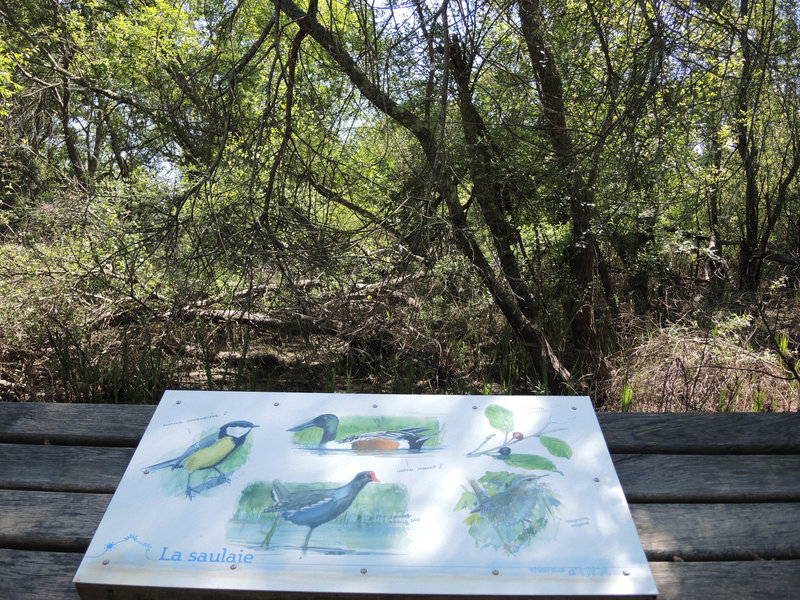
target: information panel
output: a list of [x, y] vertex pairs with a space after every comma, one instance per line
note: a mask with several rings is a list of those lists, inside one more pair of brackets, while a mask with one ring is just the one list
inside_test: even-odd
[[657, 591], [589, 397], [394, 395], [166, 391], [112, 499], [74, 579], [82, 598], [124, 597], [126, 589], [147, 588], [150, 596], [174, 597], [175, 589], [198, 590], [272, 592], [484, 596], [590, 596], [655, 597]]

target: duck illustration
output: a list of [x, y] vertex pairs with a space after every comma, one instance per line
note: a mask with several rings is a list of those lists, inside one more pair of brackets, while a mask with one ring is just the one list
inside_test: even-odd
[[336, 438], [339, 422], [338, 416], [332, 414], [321, 414], [313, 419], [289, 429], [290, 433], [313, 427], [319, 427], [324, 431], [318, 446], [319, 449], [327, 449], [378, 450], [394, 450], [401, 448], [416, 451], [420, 450], [425, 442], [436, 435], [420, 435], [430, 428], [424, 427], [411, 427], [402, 429], [361, 433], [347, 437], [337, 442]]
[[297, 525], [304, 525], [310, 527], [302, 547], [306, 549], [313, 530], [317, 527], [334, 519], [346, 511], [363, 488], [370, 482], [379, 482], [373, 471], [361, 471], [350, 482], [343, 486], [332, 489], [315, 489], [291, 492], [278, 480], [273, 481], [272, 496], [275, 504], [267, 508], [262, 512], [267, 513], [277, 512], [285, 520]]
[[221, 463], [235, 452], [244, 442], [251, 430], [259, 426], [247, 421], [233, 421], [221, 426], [217, 433], [206, 436], [188, 448], [179, 456], [163, 462], [148, 466], [145, 470], [157, 470], [170, 467], [172, 469], [184, 468], [187, 472], [186, 496], [191, 500], [194, 494], [198, 493], [197, 489], [191, 486], [192, 474], [196, 471], [214, 469], [223, 481], [230, 482], [227, 476], [218, 467]]

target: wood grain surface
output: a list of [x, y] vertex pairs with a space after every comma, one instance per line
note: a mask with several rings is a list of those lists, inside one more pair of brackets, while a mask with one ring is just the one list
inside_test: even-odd
[[[713, 561], [709, 562], [664, 562], [650, 563], [659, 591], [659, 600], [772, 600], [797, 598], [800, 587], [800, 566], [797, 561], [742, 561], [722, 562]], [[19, 600], [77, 600], [78, 596], [72, 583], [72, 578], [80, 562], [81, 555], [73, 553], [41, 552], [0, 549], [0, 569], [4, 576], [0, 580], [0, 598]], [[271, 595], [259, 595], [263, 598]]]
[[[663, 600], [698, 600], [800, 598], [800, 483], [800, 414], [602, 414], [598, 417]], [[85, 550], [153, 412], [154, 406], [66, 404], [0, 404], [0, 599], [78, 599], [71, 580]]]
[[[611, 453], [722, 454], [782, 454], [800, 453], [800, 413], [599, 413], [598, 418]], [[0, 442], [135, 447], [155, 410], [155, 406], [131, 405], [31, 403], [0, 403]]]
[[[694, 560], [745, 560], [800, 559], [800, 541], [797, 534], [797, 524], [800, 520], [800, 503], [766, 503], [762, 504], [715, 504], [701, 505], [679, 504], [633, 504], [630, 508], [646, 554], [651, 561]], [[0, 547], [21, 549], [85, 551], [110, 499], [110, 494], [90, 494], [0, 490]]]

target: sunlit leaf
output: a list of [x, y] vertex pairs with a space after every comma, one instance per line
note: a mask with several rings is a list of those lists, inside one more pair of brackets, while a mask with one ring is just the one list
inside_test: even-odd
[[507, 456], [493, 456], [496, 458], [503, 461], [508, 465], [533, 470], [557, 471], [556, 466], [547, 458], [539, 455], [523, 454], [512, 454]]
[[572, 454], [572, 450], [569, 444], [558, 438], [544, 436], [540, 436], [540, 441], [550, 453], [554, 456], [566, 458], [571, 458]]
[[514, 419], [513, 414], [510, 410], [498, 405], [490, 405], [485, 409], [485, 414], [492, 427], [504, 433], [511, 433], [514, 429]]

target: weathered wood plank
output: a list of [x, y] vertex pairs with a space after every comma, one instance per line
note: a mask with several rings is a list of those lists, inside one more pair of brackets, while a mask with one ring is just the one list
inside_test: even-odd
[[[745, 454], [800, 453], [800, 413], [669, 413], [599, 413], [598, 418], [611, 451], [616, 453], [719, 454]], [[152, 415], [155, 406], [92, 404], [21, 403], [0, 402], [0, 442], [114, 446], [135, 447]]]
[[695, 455], [620, 454], [612, 456], [620, 481], [629, 503], [791, 502], [800, 501], [800, 456], [792, 455]]
[[99, 493], [113, 493], [133, 453], [132, 449], [122, 448], [85, 447], [11, 444], [0, 444], [0, 489], [13, 489]]
[[765, 600], [800, 598], [800, 561], [761, 561], [733, 562], [662, 562], [650, 563], [659, 592], [658, 600], [729, 600], [734, 599]]
[[135, 405], [38, 403], [18, 403], [0, 402], [0, 442], [15, 443], [136, 447], [154, 411], [155, 406]]
[[10, 490], [0, 490], [0, 547], [32, 550], [53, 551], [85, 552], [111, 498], [111, 494], [91, 494]]
[[[682, 455], [615, 455], [613, 460], [629, 503], [786, 502], [800, 502], [800, 456], [704, 456]], [[132, 449], [115, 448], [7, 444], [0, 444], [0, 489], [14, 489], [98, 493], [113, 493], [132, 455]]]
[[82, 555], [77, 553], [45, 552], [0, 549], [0, 598], [12, 600], [78, 600], [79, 597], [72, 582], [72, 578], [80, 563]]
[[[671, 561], [675, 556], [687, 560], [752, 560], [757, 557], [761, 559], [800, 559], [800, 540], [796, 525], [800, 520], [800, 503], [780, 503], [776, 504], [718, 504], [704, 505], [682, 504], [659, 505], [653, 504], [631, 505], [631, 511], [649, 560]], [[90, 494], [0, 490], [0, 547], [57, 551], [85, 551], [110, 499], [110, 494]]]
[[[733, 598], [746, 598], [750, 600], [773, 600], [777, 598], [796, 598], [800, 589], [800, 561], [750, 561], [744, 562], [650, 562], [659, 590], [659, 600], [729, 600]], [[81, 554], [35, 552], [19, 550], [0, 550], [0, 597], [18, 600], [78, 600], [71, 580], [80, 562]]]
[[631, 504], [630, 509], [648, 559], [652, 561], [670, 561], [676, 558], [688, 561], [731, 561], [800, 559], [800, 537], [797, 524], [800, 520], [800, 503], [767, 503], [763, 504]]
[[612, 453], [718, 454], [771, 454], [800, 453], [800, 413], [598, 413], [598, 419]]

